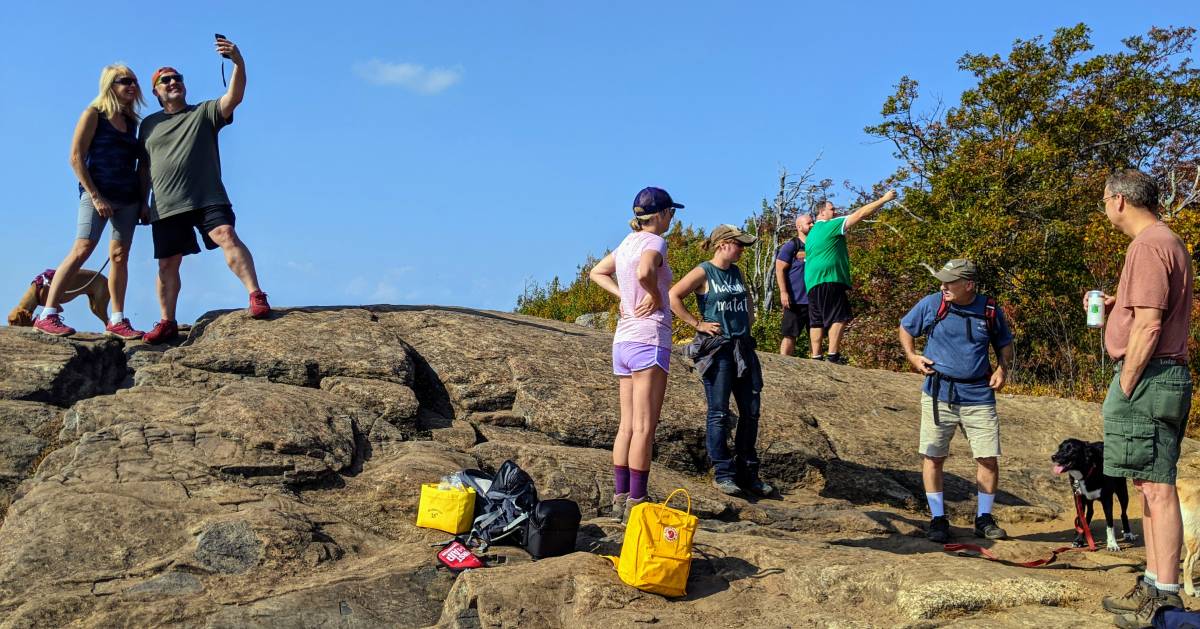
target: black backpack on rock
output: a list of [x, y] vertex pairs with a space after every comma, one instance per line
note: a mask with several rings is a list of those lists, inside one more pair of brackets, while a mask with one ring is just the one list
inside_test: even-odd
[[530, 516], [526, 538], [525, 549], [536, 559], [564, 555], [574, 551], [581, 518], [579, 507], [575, 502], [567, 499], [553, 499], [539, 502]]
[[474, 489], [476, 493], [475, 518], [468, 539], [480, 539], [483, 548], [493, 544], [524, 545], [527, 522], [538, 501], [536, 487], [528, 474], [510, 460], [506, 460], [500, 466], [494, 476], [475, 469], [463, 470], [459, 475], [463, 482]]

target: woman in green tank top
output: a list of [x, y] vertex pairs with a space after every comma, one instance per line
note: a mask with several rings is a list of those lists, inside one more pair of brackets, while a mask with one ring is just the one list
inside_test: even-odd
[[[706, 247], [714, 251], [712, 259], [702, 263], [685, 275], [668, 293], [674, 315], [697, 330], [697, 345], [701, 348], [695, 357], [705, 389], [708, 406], [706, 426], [706, 447], [715, 472], [714, 486], [727, 494], [736, 495], [746, 492], [761, 496], [770, 494], [774, 489], [758, 478], [759, 462], [756, 449], [762, 380], [761, 371], [750, 332], [753, 321], [753, 305], [740, 270], [736, 265], [745, 247], [754, 244], [757, 238], [732, 225], [721, 225], [712, 232]], [[738, 405], [738, 418], [733, 452], [728, 445], [731, 430], [729, 400], [731, 393]], [[695, 293], [700, 311], [699, 317], [689, 312], [683, 302], [685, 296]]]

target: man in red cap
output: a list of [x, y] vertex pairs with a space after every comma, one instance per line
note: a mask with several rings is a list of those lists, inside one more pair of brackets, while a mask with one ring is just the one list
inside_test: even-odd
[[171, 339], [178, 334], [175, 311], [181, 284], [179, 271], [183, 256], [201, 252], [195, 235], [198, 230], [207, 249], [222, 248], [230, 270], [242, 281], [249, 294], [249, 316], [260, 319], [271, 314], [266, 295], [259, 286], [252, 255], [235, 230], [235, 215], [222, 181], [217, 135], [220, 130], [233, 122], [233, 113], [244, 97], [246, 82], [244, 60], [238, 47], [227, 39], [218, 38], [215, 45], [217, 53], [232, 60], [233, 67], [227, 92], [218, 99], [188, 106], [183, 76], [172, 67], [159, 68], [152, 77], [153, 92], [164, 110], [148, 116], [142, 123], [138, 134], [148, 158], [141, 163], [140, 172], [145, 191], [153, 190], [153, 198], [147, 217], [152, 223], [155, 258], [159, 261], [158, 292], [162, 318], [144, 338], [145, 343], [158, 343]]

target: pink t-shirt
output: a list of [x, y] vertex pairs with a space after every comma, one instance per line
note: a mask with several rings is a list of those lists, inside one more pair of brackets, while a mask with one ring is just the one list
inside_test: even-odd
[[1193, 294], [1193, 275], [1190, 255], [1185, 244], [1161, 221], [1142, 230], [1129, 245], [1119, 282], [1115, 305], [1107, 323], [1105, 333], [1105, 344], [1109, 354], [1116, 361], [1125, 356], [1133, 323], [1133, 307], [1155, 308], [1163, 311], [1160, 335], [1151, 358], [1170, 358], [1187, 361], [1188, 355], [1187, 345]]
[[[667, 243], [663, 237], [644, 231], [630, 233], [613, 253], [616, 266], [616, 278], [620, 291], [620, 317], [614, 336], [614, 343], [630, 341], [661, 347], [671, 347], [671, 331], [672, 315], [670, 310], [668, 292], [672, 282], [672, 272], [667, 263]], [[658, 268], [657, 281], [662, 308], [645, 317], [635, 317], [633, 311], [647, 293], [637, 279], [637, 269], [642, 253], [647, 250], [656, 251], [662, 256], [662, 265]]]

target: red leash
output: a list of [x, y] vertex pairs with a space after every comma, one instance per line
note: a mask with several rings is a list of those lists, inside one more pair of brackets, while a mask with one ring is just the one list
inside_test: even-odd
[[1077, 514], [1075, 522], [1075, 529], [1077, 533], [1083, 533], [1088, 543], [1088, 548], [1065, 546], [1051, 550], [1048, 558], [1022, 562], [1014, 562], [1001, 559], [989, 550], [978, 545], [972, 544], [957, 543], [944, 545], [944, 551], [949, 552], [972, 551], [988, 559], [1017, 567], [1034, 568], [1044, 566], [1055, 562], [1060, 554], [1076, 551], [1094, 552], [1097, 548], [1091, 532], [1090, 527], [1084, 525], [1084, 512], [1081, 495], [1076, 491], [1074, 495]]

